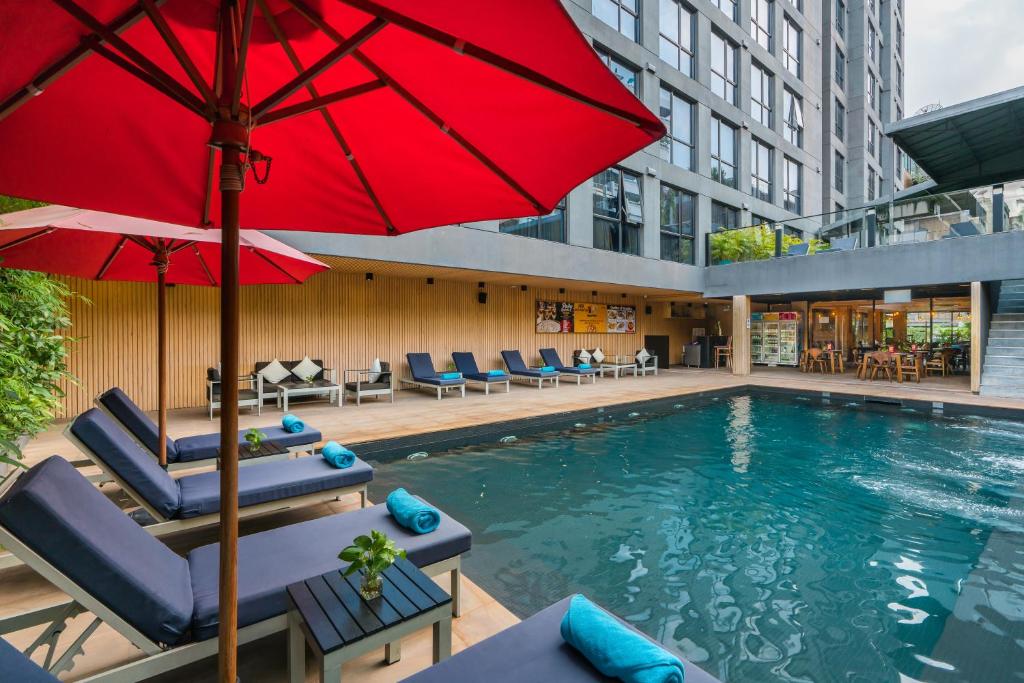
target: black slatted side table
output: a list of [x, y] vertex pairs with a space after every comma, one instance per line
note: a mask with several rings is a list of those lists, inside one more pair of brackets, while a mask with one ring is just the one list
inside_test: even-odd
[[343, 662], [384, 646], [386, 662], [393, 663], [400, 657], [400, 639], [428, 626], [433, 627], [433, 662], [436, 663], [451, 656], [451, 597], [413, 564], [401, 558], [383, 573], [383, 591], [380, 597], [367, 601], [357, 591], [362, 579], [360, 572], [345, 578], [340, 569], [287, 586], [289, 633], [288, 652], [290, 683], [305, 683], [305, 644], [309, 645], [318, 660], [321, 683], [340, 683]]

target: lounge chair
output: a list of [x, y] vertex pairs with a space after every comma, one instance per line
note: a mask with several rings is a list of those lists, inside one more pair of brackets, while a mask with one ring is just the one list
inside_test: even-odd
[[[523, 621], [462, 651], [454, 656], [403, 680], [403, 683], [475, 683], [482, 680], [491, 683], [518, 683], [522, 681], [573, 683], [607, 682], [611, 680], [597, 671], [583, 655], [566, 643], [560, 632], [561, 622], [568, 608], [570, 598], [566, 598], [544, 609]], [[719, 683], [712, 676], [688, 661], [683, 660], [686, 683]]]
[[442, 398], [442, 394], [454, 389], [458, 389], [464, 398], [466, 381], [461, 375], [457, 378], [445, 379], [435, 370], [429, 353], [406, 353], [407, 359], [411, 372], [411, 378], [402, 380], [402, 383], [431, 390], [436, 392], [438, 401]]
[[542, 359], [546, 366], [551, 366], [562, 375], [576, 378], [578, 386], [580, 385], [583, 378], [590, 378], [592, 383], [596, 383], [598, 371], [596, 368], [583, 368], [572, 366], [565, 366], [561, 361], [557, 350], [553, 348], [543, 348], [539, 350]]
[[0, 681], [10, 681], [16, 683], [59, 683], [59, 679], [40, 667], [25, 655], [0, 637]]
[[343, 405], [347, 396], [351, 395], [355, 396], [357, 406], [360, 405], [363, 397], [373, 397], [388, 396], [391, 402], [394, 403], [393, 375], [389, 362], [379, 362], [379, 369], [372, 368], [360, 369], [345, 369], [344, 374], [344, 385], [341, 398]]
[[[219, 544], [205, 545], [181, 557], [125, 516], [120, 509], [59, 456], [53, 456], [20, 475], [0, 495], [0, 543], [70, 598], [58, 604], [0, 619], [0, 635], [44, 624], [54, 643], [68, 620], [87, 611], [96, 618], [48, 668], [53, 674], [69, 667], [100, 623], [104, 623], [141, 649], [143, 657], [101, 674], [105, 679], [128, 683], [145, 680], [217, 653]], [[246, 643], [287, 629], [287, 585], [344, 566], [337, 551], [352, 539], [375, 529], [387, 533], [427, 575], [452, 574], [453, 612], [457, 615], [462, 554], [471, 548], [471, 532], [442, 512], [439, 529], [419, 536], [398, 525], [382, 504], [347, 513], [332, 515], [242, 537], [238, 543], [238, 643]], [[40, 638], [37, 647], [50, 641]]]
[[645, 360], [641, 361], [640, 358], [641, 351], [646, 351], [645, 347], [644, 349], [637, 350], [634, 356], [637, 366], [636, 374], [644, 376], [650, 373], [657, 375], [659, 369], [658, 364], [659, 360], [657, 355], [653, 355], [648, 352]]
[[492, 375], [486, 372], [480, 372], [472, 352], [452, 352], [452, 360], [457, 370], [467, 382], [474, 382], [482, 384], [485, 390], [485, 394], [489, 394], [489, 389], [492, 384], [496, 385], [505, 384], [507, 394], [510, 390], [511, 377], [503, 371], [501, 375]]
[[830, 241], [830, 247], [827, 249], [820, 249], [816, 251], [816, 254], [830, 253], [842, 251], [850, 251], [858, 248], [859, 236], [855, 234], [844, 238], [835, 238]]
[[788, 247], [784, 255], [785, 256], [803, 256], [808, 254], [809, 250], [810, 244], [806, 242], [801, 242], [803, 243], [792, 244]]
[[552, 383], [558, 387], [560, 374], [557, 370], [544, 371], [540, 368], [531, 368], [527, 366], [518, 350], [504, 350], [500, 353], [512, 377], [531, 384], [536, 382], [538, 388], [542, 388], [545, 381]]
[[[94, 398], [94, 405], [110, 417], [140, 445], [156, 458], [158, 454], [159, 442], [159, 427], [143, 412], [139, 406], [118, 387], [114, 387]], [[168, 437], [167, 446], [168, 467], [172, 470], [207, 466], [216, 464], [220, 443], [220, 433], [216, 432], [173, 439]], [[279, 425], [257, 428], [272, 442], [291, 453], [311, 452], [315, 444], [322, 440], [321, 432], [308, 426], [298, 433], [289, 432]], [[245, 435], [248, 430], [239, 430], [239, 444], [245, 443]], [[260, 462], [259, 457], [247, 462], [253, 464]]]
[[[100, 410], [93, 408], [78, 416], [64, 431], [64, 435], [147, 512], [157, 522], [146, 529], [155, 536], [218, 523], [220, 504], [220, 471], [210, 471], [173, 478], [125, 432]], [[321, 457], [306, 457], [282, 461], [262, 463], [238, 469], [239, 513], [242, 517], [325, 502], [350, 493], [359, 493], [365, 506], [367, 484], [373, 477], [373, 468], [359, 459], [349, 468], [337, 469]]]

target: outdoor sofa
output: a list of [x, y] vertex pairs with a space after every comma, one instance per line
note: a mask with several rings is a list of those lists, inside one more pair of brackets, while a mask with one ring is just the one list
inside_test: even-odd
[[429, 353], [407, 353], [406, 357], [410, 368], [411, 378], [403, 379], [402, 383], [436, 392], [438, 401], [442, 398], [443, 393], [453, 390], [459, 390], [461, 397], [465, 397], [466, 379], [460, 375], [456, 378], [446, 378], [435, 370], [431, 357]]
[[640, 354], [646, 351], [646, 349], [641, 349], [636, 351], [634, 357], [637, 367], [637, 374], [645, 376], [649, 373], [658, 374], [658, 356], [647, 353], [647, 356], [642, 362]]
[[596, 383], [596, 379], [598, 374], [598, 369], [594, 368], [583, 368], [575, 366], [564, 366], [556, 349], [552, 348], [543, 348], [538, 350], [545, 365], [553, 367], [559, 374], [575, 377], [578, 386], [584, 378], [590, 378], [591, 383]]
[[[114, 481], [157, 522], [146, 529], [155, 536], [218, 523], [220, 516], [220, 471], [209, 471], [174, 478], [103, 412], [93, 407], [79, 415], [64, 431], [65, 436]], [[360, 493], [361, 503], [365, 507], [367, 483], [373, 478], [373, 467], [358, 459], [351, 467], [339, 470], [322, 458], [313, 456], [259, 464], [238, 468], [239, 517], [245, 517], [329, 501], [350, 493]]]
[[545, 371], [540, 368], [527, 367], [519, 350], [502, 350], [501, 355], [507, 368], [514, 379], [532, 384], [535, 383], [541, 389], [545, 381], [558, 387], [560, 374], [557, 370]]
[[[522, 681], [572, 683], [596, 683], [614, 680], [602, 675], [582, 654], [566, 643], [559, 630], [571, 598], [564, 598], [521, 622], [502, 631], [421, 672], [403, 680], [403, 683], [476, 683], [481, 680], [490, 683], [518, 683]], [[712, 676], [688, 661], [683, 660], [685, 683], [719, 683]]]
[[505, 384], [507, 394], [510, 390], [511, 377], [502, 371], [500, 375], [481, 372], [475, 360], [474, 354], [470, 352], [452, 352], [452, 359], [457, 371], [461, 374], [466, 381], [482, 384], [485, 390], [485, 394], [489, 394], [490, 385]]
[[[54, 455], [7, 482], [0, 494], [0, 543], [70, 598], [57, 604], [0, 619], [0, 635], [44, 624], [54, 643], [70, 619], [87, 612], [96, 618], [48, 667], [54, 673], [70, 667], [100, 623], [104, 623], [141, 649], [144, 657], [89, 679], [136, 683], [217, 653], [219, 543], [198, 547], [182, 557], [141, 528], [61, 457]], [[462, 555], [471, 548], [471, 531], [442, 512], [438, 529], [420, 536], [399, 525], [382, 504], [342, 514], [335, 514], [241, 537], [238, 542], [238, 644], [243, 644], [287, 629], [287, 585], [343, 567], [337, 552], [352, 539], [374, 529], [385, 532], [423, 572], [433, 577], [450, 572], [454, 615], [458, 617]], [[48, 644], [48, 639], [39, 639], [37, 646]]]
[[263, 373], [273, 362], [256, 362], [254, 368], [254, 374], [262, 380], [258, 383], [259, 401], [261, 406], [269, 397], [274, 397], [277, 406], [287, 412], [289, 396], [327, 395], [330, 402], [336, 402], [340, 406], [340, 387], [337, 383], [337, 373], [335, 369], [325, 367], [322, 360], [310, 359], [320, 369], [307, 377], [300, 377], [295, 371], [306, 359], [296, 361], [277, 361], [290, 373], [276, 382], [272, 382]]
[[[111, 418], [139, 444], [155, 457], [159, 454], [159, 428], [124, 391], [116, 386], [94, 398], [94, 404]], [[220, 445], [220, 432], [176, 438], [167, 438], [167, 462], [170, 470], [208, 466], [216, 463]], [[322, 432], [307, 426], [298, 433], [289, 432], [281, 424], [257, 428], [266, 438], [290, 453], [311, 452], [315, 445], [322, 440]], [[248, 430], [240, 430], [238, 434], [239, 444], [245, 443], [245, 435]]]

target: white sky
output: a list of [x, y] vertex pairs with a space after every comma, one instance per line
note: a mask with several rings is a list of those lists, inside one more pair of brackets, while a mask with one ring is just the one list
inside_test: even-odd
[[907, 72], [905, 76], [906, 97], [905, 116], [911, 116], [924, 105], [940, 102], [945, 106], [1019, 86], [1024, 84], [1024, 0], [906, 0], [905, 44]]

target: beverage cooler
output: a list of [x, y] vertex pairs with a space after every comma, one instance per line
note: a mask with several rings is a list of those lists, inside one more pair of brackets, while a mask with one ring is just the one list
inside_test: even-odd
[[800, 348], [800, 322], [799, 313], [794, 311], [783, 312], [751, 313], [751, 361], [756, 364], [762, 364], [772, 366], [797, 366], [799, 362]]

